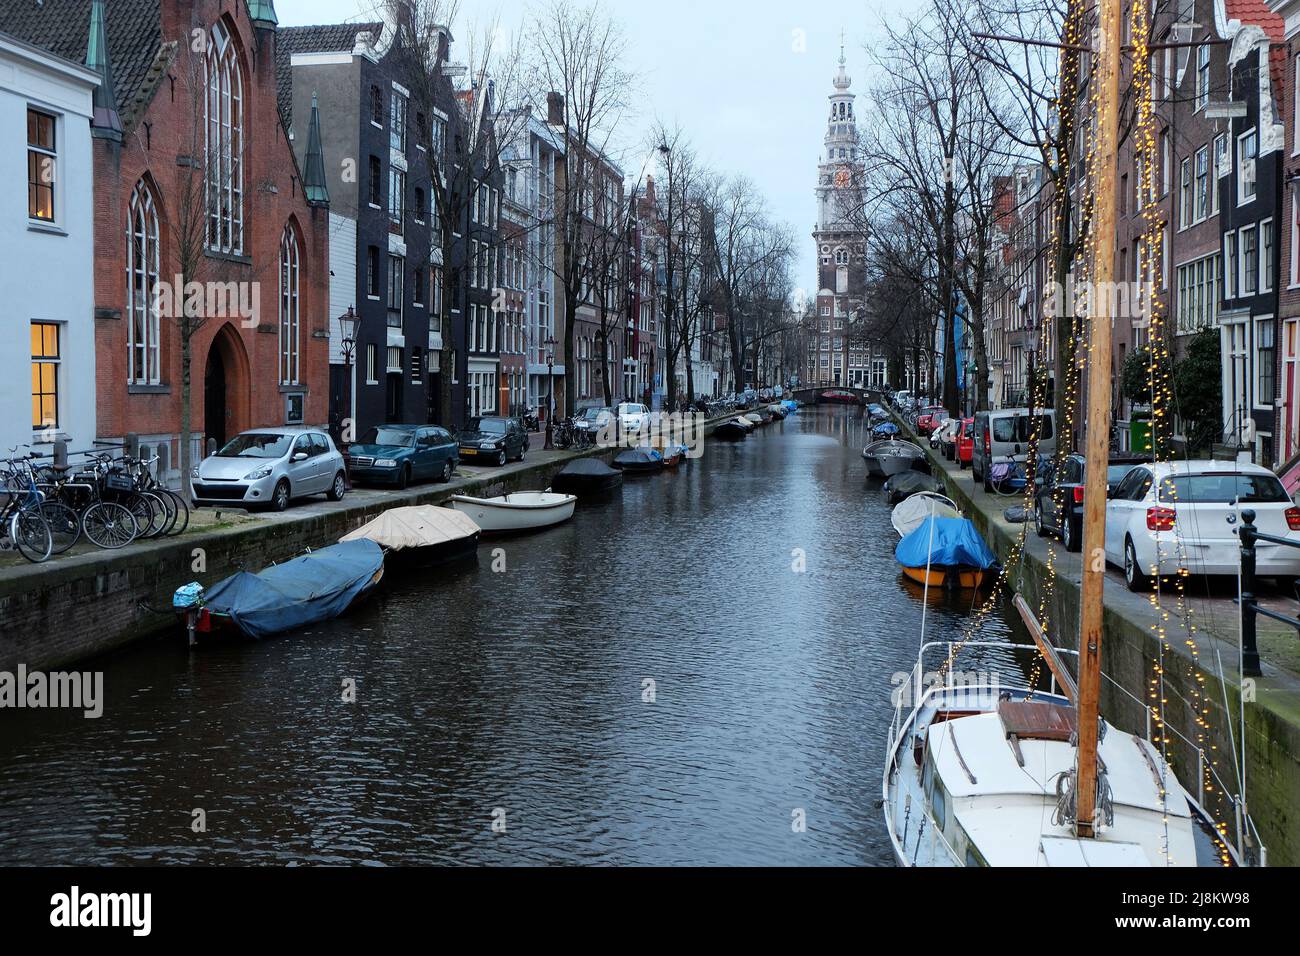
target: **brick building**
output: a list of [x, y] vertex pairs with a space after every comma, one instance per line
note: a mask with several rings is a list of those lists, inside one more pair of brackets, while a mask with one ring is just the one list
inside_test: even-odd
[[276, 18], [272, 3], [207, 0], [124, 0], [105, 6], [103, 37], [92, 35], [90, 0], [50, 0], [40, 5], [3, 0], [0, 17], [12, 31], [63, 56], [79, 58], [96, 42], [102, 79], [94, 116], [95, 250], [95, 332], [99, 435], [108, 442], [139, 434], [147, 453], [159, 456], [159, 471], [175, 482], [184, 414], [184, 326], [189, 324], [191, 454], [251, 427], [327, 421], [327, 204], [309, 199], [277, 108], [275, 74]]

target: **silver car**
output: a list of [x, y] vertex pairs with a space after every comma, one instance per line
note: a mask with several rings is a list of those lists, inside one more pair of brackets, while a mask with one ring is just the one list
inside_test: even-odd
[[344, 459], [323, 430], [287, 427], [250, 430], [242, 433], [217, 452], [200, 463], [191, 471], [191, 487], [195, 504], [224, 504], [249, 508], [268, 507], [277, 511], [284, 511], [292, 499], [324, 493], [333, 501], [342, 500], [347, 488]]

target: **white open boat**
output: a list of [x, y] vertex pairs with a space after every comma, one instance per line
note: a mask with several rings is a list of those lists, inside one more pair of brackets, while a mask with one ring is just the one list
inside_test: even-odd
[[[1087, 839], [1077, 836], [1072, 818], [1075, 796], [1067, 784], [1077, 760], [1078, 721], [1072, 699], [1074, 688], [1046, 693], [995, 678], [986, 683], [948, 683], [923, 689], [920, 682], [937, 672], [952, 645], [931, 643], [923, 647], [907, 689], [918, 691], [916, 707], [907, 714], [902, 697], [890, 734], [883, 788], [888, 831], [896, 859], [902, 866], [1105, 866], [1110, 867], [1221, 866], [1238, 864], [1234, 849], [1217, 836], [1210, 816], [1184, 789], [1155, 745], [1143, 738], [1102, 723], [1098, 752], [1102, 769], [1095, 835]], [[967, 643], [965, 649], [1008, 647], [991, 643]]]
[[863, 457], [866, 462], [868, 471], [872, 476], [888, 478], [911, 469], [916, 461], [924, 459], [925, 453], [920, 447], [912, 443], [897, 439], [886, 439], [869, 444], [863, 451]]
[[489, 499], [455, 496], [449, 507], [468, 516], [486, 533], [505, 533], [537, 530], [560, 524], [572, 518], [577, 500], [575, 496], [549, 492], [519, 492]]
[[935, 492], [918, 492], [905, 499], [894, 508], [891, 517], [891, 523], [899, 536], [905, 538], [923, 524], [928, 517], [953, 518], [961, 517], [961, 513], [956, 504], [949, 498]]

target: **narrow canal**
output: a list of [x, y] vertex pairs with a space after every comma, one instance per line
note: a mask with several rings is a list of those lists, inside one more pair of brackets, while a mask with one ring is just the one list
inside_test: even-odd
[[[921, 593], [899, 579], [885, 496], [864, 478], [860, 411], [811, 408], [736, 445], [709, 443], [704, 458], [675, 473], [626, 483], [620, 498], [581, 509], [573, 523], [536, 536], [485, 544], [477, 564], [427, 581], [401, 579], [347, 618], [309, 633], [187, 652], [182, 634], [94, 664], [105, 671], [105, 712], [98, 721], [63, 712], [8, 711], [0, 722], [0, 863], [365, 863], [889, 864], [893, 861], [877, 805], [894, 676], [915, 662], [922, 612]], [[932, 593], [926, 630], [931, 640], [958, 639], [972, 598]], [[982, 638], [1013, 633], [1001, 612], [982, 632]], [[191, 832], [196, 808], [206, 814], [206, 833]], [[503, 548], [505, 570], [493, 570], [493, 547]], [[356, 703], [342, 700], [346, 680], [356, 683]]]

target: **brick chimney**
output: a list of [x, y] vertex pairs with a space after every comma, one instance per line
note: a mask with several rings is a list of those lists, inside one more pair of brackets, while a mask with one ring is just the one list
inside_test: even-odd
[[565, 98], [562, 94], [554, 91], [547, 94], [548, 124], [552, 126], [564, 126], [566, 122], [565, 116], [566, 110]]

